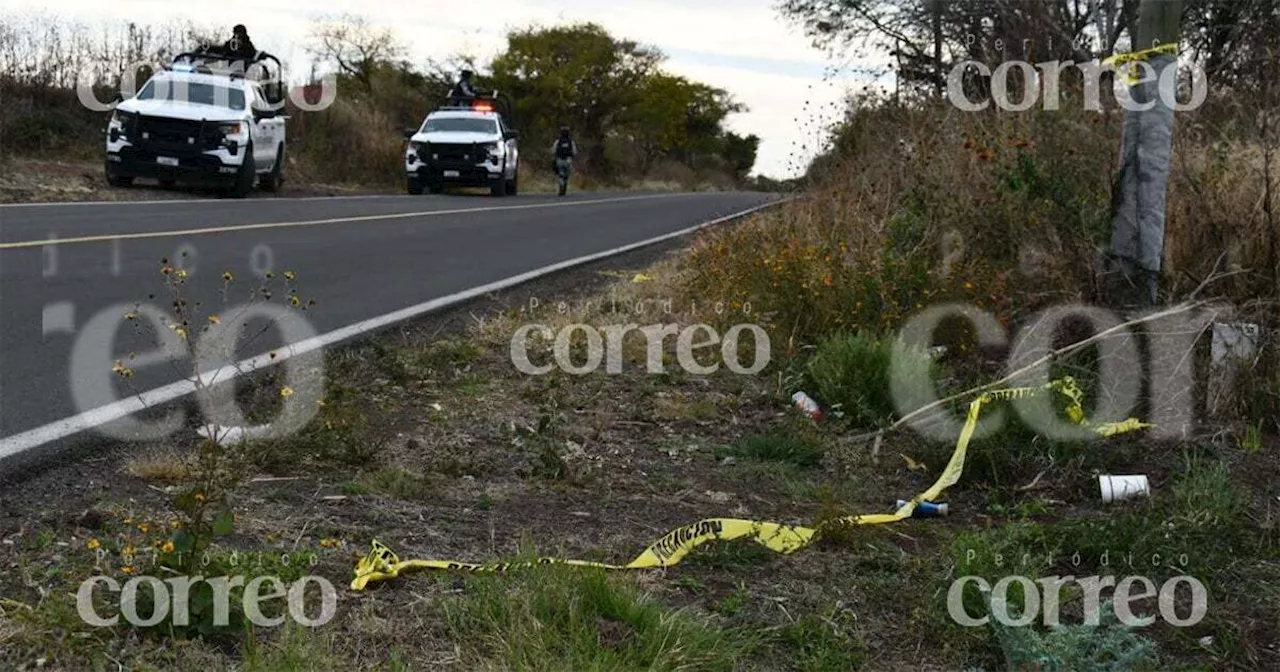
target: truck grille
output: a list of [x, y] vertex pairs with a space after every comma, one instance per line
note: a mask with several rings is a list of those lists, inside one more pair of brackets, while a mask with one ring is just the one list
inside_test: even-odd
[[139, 116], [136, 123], [135, 131], [132, 137], [136, 138], [138, 143], [154, 151], [165, 151], [172, 153], [201, 152], [218, 147], [221, 140], [214, 125], [199, 121]]
[[419, 158], [424, 162], [456, 164], [454, 163], [466, 163], [475, 164], [485, 161], [487, 153], [480, 145], [468, 144], [433, 144], [425, 145], [419, 149]]

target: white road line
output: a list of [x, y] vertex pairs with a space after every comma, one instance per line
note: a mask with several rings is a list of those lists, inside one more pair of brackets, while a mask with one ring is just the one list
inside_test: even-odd
[[51, 238], [0, 243], [0, 250], [137, 239], [171, 237], [185, 237], [252, 230], [303, 227], [342, 223], [363, 222], [485, 212], [568, 207], [695, 195], [691, 193], [670, 193], [649, 195], [561, 202], [538, 203], [504, 206], [492, 206], [370, 215], [361, 215], [323, 219], [218, 226], [143, 232], [104, 234], [63, 238]]
[[[527, 282], [545, 275], [661, 242], [751, 214], [793, 199], [780, 199], [677, 231], [623, 246], [546, 266], [511, 277], [424, 302], [407, 308], [357, 323], [275, 350], [275, 358], [266, 353], [203, 375], [202, 379], [224, 382], [238, 375], [283, 362], [289, 358], [321, 348], [406, 320], [481, 296]], [[123, 418], [147, 408], [183, 397], [196, 391], [195, 383], [189, 379], [153, 389], [131, 397], [0, 440], [0, 460], [95, 427]]]

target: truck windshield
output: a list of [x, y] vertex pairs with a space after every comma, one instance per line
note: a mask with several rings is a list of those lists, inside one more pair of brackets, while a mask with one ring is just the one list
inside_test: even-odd
[[497, 132], [496, 121], [491, 119], [473, 118], [437, 118], [426, 120], [422, 132], [463, 132], [493, 134]]
[[241, 111], [245, 109], [246, 100], [243, 90], [197, 82], [164, 80], [159, 82], [153, 79], [146, 84], [136, 97], [140, 100], [158, 99], [221, 107]]

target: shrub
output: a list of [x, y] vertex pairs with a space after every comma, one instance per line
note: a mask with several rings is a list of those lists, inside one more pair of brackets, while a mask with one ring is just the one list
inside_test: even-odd
[[[1008, 668], [1012, 670], [1038, 670], [1046, 672], [1126, 672], [1138, 669], [1150, 669], [1155, 663], [1155, 643], [1118, 622], [1111, 600], [1105, 600], [1100, 607], [1100, 619], [1098, 625], [1074, 624], [1051, 627], [1045, 634], [1030, 626], [1022, 627], [1005, 626], [994, 619], [990, 621], [1004, 652]], [[1006, 606], [1012, 618], [1019, 618], [1017, 607]]]
[[890, 383], [894, 357], [900, 357], [899, 364], [909, 369], [927, 369], [932, 380], [936, 372], [927, 354], [894, 342], [880, 339], [865, 332], [853, 334], [839, 334], [822, 342], [814, 355], [805, 365], [804, 378], [822, 403], [827, 404], [856, 426], [876, 427], [891, 420], [897, 410]]
[[780, 433], [773, 433], [751, 437], [723, 451], [722, 455], [764, 462], [778, 462], [792, 464], [802, 468], [812, 468], [820, 465], [825, 450], [818, 444], [803, 438]]

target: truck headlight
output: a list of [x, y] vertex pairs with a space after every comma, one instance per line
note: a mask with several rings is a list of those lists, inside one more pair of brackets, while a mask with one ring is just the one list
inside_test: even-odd
[[108, 134], [113, 142], [126, 135], [126, 131], [128, 123], [134, 116], [134, 114], [116, 109], [113, 112], [108, 125]]
[[229, 122], [218, 124], [218, 131], [226, 138], [240, 139], [247, 134], [247, 126], [244, 122], [239, 121], [235, 122]]

